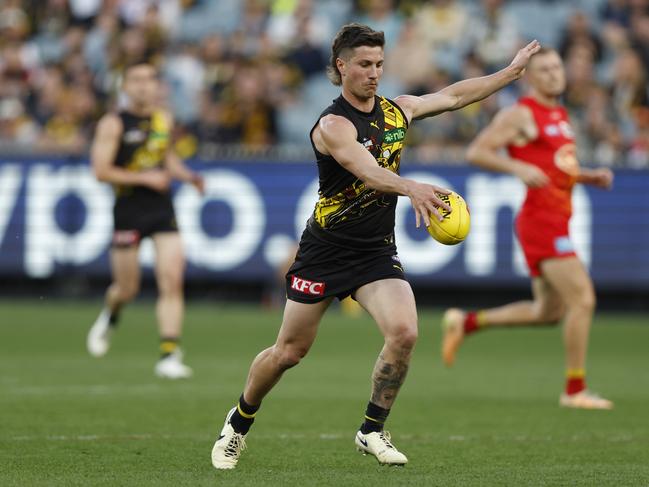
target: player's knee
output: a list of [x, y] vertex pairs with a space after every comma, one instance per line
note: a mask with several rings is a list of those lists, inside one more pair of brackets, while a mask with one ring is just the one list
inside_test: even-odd
[[586, 312], [591, 313], [595, 310], [596, 304], [596, 299], [595, 295], [593, 291], [589, 289], [582, 292], [579, 296], [572, 300], [569, 304], [570, 307], [577, 308], [581, 313]]
[[182, 292], [183, 282], [183, 278], [181, 273], [172, 271], [162, 273], [159, 277], [158, 282], [159, 292], [162, 294], [177, 294]]
[[273, 357], [278, 369], [284, 371], [296, 366], [307, 353], [309, 348], [292, 345], [290, 346], [278, 346], [276, 345], [273, 350]]
[[386, 342], [389, 346], [403, 350], [409, 350], [413, 349], [418, 338], [418, 332], [416, 323], [403, 322], [393, 327], [390, 333], [386, 338]]
[[125, 302], [130, 302], [136, 297], [139, 292], [139, 284], [135, 283], [129, 283], [127, 284], [121, 284], [117, 285], [117, 292], [120, 301]]

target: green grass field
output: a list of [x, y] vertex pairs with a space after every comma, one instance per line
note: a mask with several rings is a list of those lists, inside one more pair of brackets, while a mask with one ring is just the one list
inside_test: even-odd
[[561, 410], [557, 405], [563, 374], [561, 337], [559, 328], [506, 330], [480, 334], [468, 341], [454, 370], [444, 370], [439, 359], [439, 312], [423, 311], [420, 318], [421, 336], [408, 379], [388, 422], [395, 444], [410, 457], [406, 468], [379, 467], [373, 459], [355, 453], [353, 439], [369, 395], [369, 374], [382, 340], [368, 317], [352, 319], [332, 309], [324, 320], [313, 351], [298, 368], [290, 370], [262, 407], [237, 470], [217, 473], [211, 466], [209, 455], [215, 435], [220, 431], [224, 414], [239, 396], [250, 359], [273, 340], [281, 316], [251, 307], [189, 304], [184, 345], [196, 378], [185, 382], [170, 383], [155, 379], [151, 370], [158, 355], [152, 303], [142, 302], [126, 310], [110, 355], [99, 360], [89, 358], [84, 350], [86, 330], [98, 310], [99, 302], [0, 301], [0, 486], [78, 486], [347, 485], [495, 486], [499, 485], [614, 486], [649, 486], [649, 320], [646, 315], [599, 314], [593, 329], [589, 371], [591, 388], [617, 401], [614, 412]]

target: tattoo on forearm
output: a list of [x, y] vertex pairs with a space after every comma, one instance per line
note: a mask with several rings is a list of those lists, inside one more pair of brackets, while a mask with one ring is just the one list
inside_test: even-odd
[[407, 359], [400, 359], [393, 363], [386, 363], [383, 353], [381, 353], [375, 365], [372, 377], [373, 385], [372, 390], [371, 401], [379, 406], [387, 408], [391, 407], [401, 386], [405, 380], [408, 370], [409, 364]]

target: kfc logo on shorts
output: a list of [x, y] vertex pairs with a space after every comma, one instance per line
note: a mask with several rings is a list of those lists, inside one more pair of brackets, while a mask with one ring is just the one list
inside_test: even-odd
[[325, 284], [324, 282], [315, 282], [311, 281], [292, 275], [291, 278], [291, 289], [295, 290], [304, 294], [314, 295], [317, 296], [321, 296], [324, 294]]
[[138, 231], [134, 230], [116, 230], [113, 235], [112, 244], [118, 247], [137, 245], [140, 239], [140, 235]]

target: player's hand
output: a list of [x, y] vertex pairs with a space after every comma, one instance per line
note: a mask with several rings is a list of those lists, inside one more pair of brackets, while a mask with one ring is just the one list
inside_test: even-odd
[[519, 78], [523, 75], [531, 57], [533, 55], [539, 51], [541, 47], [540, 43], [536, 40], [534, 40], [521, 49], [518, 52], [510, 64], [510, 68], [513, 72], [516, 77]]
[[520, 163], [515, 174], [521, 181], [529, 187], [534, 188], [542, 187], [549, 183], [549, 177], [539, 168], [531, 164], [524, 163]]
[[422, 220], [427, 228], [430, 224], [430, 214], [442, 222], [443, 218], [438, 211], [439, 206], [450, 212], [452, 208], [440, 199], [437, 193], [446, 194], [451, 194], [450, 190], [433, 185], [412, 181], [408, 193], [412, 206], [415, 211], [416, 221], [416, 227], [419, 228]]
[[140, 183], [144, 186], [148, 187], [156, 191], [160, 192], [164, 192], [168, 190], [171, 184], [171, 176], [167, 171], [159, 169], [155, 169], [153, 170], [145, 171], [140, 174], [141, 179]]
[[195, 187], [198, 192], [202, 195], [206, 194], [205, 193], [205, 181], [202, 175], [194, 173], [190, 181], [190, 184]]
[[612, 187], [614, 176], [611, 170], [607, 168], [600, 168], [589, 171], [588, 175], [590, 184], [599, 188], [604, 189], [609, 189]]

